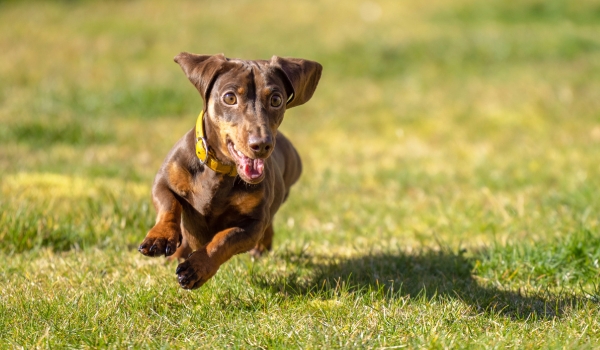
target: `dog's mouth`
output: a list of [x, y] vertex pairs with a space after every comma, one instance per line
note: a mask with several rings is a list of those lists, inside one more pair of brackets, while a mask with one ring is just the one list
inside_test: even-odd
[[264, 176], [264, 159], [255, 159], [248, 157], [241, 152], [235, 145], [232, 141], [228, 141], [227, 144], [229, 152], [236, 164], [237, 171], [241, 178], [246, 182], [255, 184], [261, 182]]

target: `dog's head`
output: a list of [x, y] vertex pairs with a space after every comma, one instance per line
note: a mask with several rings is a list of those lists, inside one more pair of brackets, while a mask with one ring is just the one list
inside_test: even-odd
[[205, 118], [207, 137], [218, 158], [235, 163], [240, 177], [245, 181], [252, 184], [260, 183], [264, 178], [264, 162], [271, 154], [275, 146], [277, 130], [282, 121], [286, 109], [303, 104], [311, 98], [316, 88], [321, 75], [322, 67], [319, 63], [303, 59], [272, 57], [270, 61], [264, 60], [248, 60], [229, 59], [222, 55], [199, 55], [187, 53], [179, 53], [174, 59], [181, 67], [189, 79], [199, 91], [204, 101]]

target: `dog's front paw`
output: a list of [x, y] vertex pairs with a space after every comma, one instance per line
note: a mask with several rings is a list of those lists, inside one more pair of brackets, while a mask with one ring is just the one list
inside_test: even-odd
[[215, 275], [219, 268], [219, 264], [209, 257], [204, 248], [194, 252], [185, 261], [177, 266], [176, 272], [180, 286], [185, 289], [195, 289], [201, 286], [213, 276]]
[[181, 230], [178, 225], [171, 223], [157, 223], [148, 233], [145, 239], [140, 245], [138, 249], [139, 252], [147, 256], [155, 257], [164, 255], [167, 256], [174, 254], [177, 248], [181, 243], [182, 237]]

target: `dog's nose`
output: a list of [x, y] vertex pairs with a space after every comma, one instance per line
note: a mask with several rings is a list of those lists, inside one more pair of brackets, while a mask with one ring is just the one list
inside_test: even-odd
[[255, 153], [258, 157], [264, 156], [272, 150], [273, 146], [273, 141], [271, 136], [262, 137], [254, 136], [250, 136], [248, 142], [249, 146]]

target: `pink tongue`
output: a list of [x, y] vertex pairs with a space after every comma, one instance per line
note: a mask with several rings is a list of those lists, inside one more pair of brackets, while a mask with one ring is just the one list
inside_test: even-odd
[[240, 165], [244, 173], [248, 178], [253, 179], [258, 178], [262, 175], [264, 166], [264, 159], [253, 159], [244, 157]]

